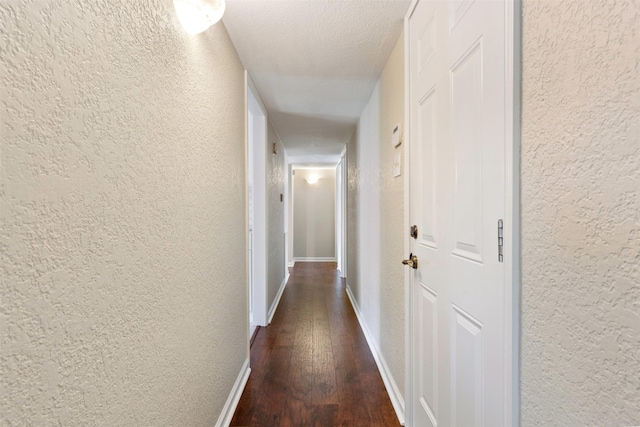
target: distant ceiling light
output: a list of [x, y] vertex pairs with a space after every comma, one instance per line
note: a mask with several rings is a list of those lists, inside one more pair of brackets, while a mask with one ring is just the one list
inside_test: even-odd
[[310, 184], [314, 184], [318, 182], [319, 178], [316, 174], [310, 174], [306, 179], [306, 181]]
[[221, 19], [225, 10], [225, 0], [174, 0], [174, 5], [178, 19], [185, 31], [191, 34], [197, 34], [203, 32]]

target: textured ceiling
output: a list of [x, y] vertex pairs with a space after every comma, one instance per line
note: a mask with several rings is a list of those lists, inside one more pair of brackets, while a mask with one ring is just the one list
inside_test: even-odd
[[348, 140], [396, 41], [401, 32], [403, 19], [409, 5], [410, 0], [227, 0], [227, 8], [223, 20], [244, 65], [249, 71], [268, 111], [269, 117], [291, 156], [339, 154]]

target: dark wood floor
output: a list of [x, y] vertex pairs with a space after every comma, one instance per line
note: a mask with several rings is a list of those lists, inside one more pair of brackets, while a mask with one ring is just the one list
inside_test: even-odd
[[268, 327], [259, 329], [251, 349], [251, 374], [230, 426], [377, 426], [384, 427], [400, 425], [370, 351], [345, 291], [345, 287], [337, 272], [335, 263], [297, 263], [291, 272], [290, 278], [272, 322]]

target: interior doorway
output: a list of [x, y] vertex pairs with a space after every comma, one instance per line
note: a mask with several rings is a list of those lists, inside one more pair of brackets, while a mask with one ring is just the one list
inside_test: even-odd
[[[286, 163], [287, 176], [286, 181], [286, 212], [285, 227], [287, 235], [286, 242], [286, 261], [289, 269], [297, 262], [313, 261], [318, 262], [336, 262], [341, 277], [346, 277], [346, 259], [347, 255], [346, 246], [346, 214], [347, 182], [346, 148], [338, 155], [316, 156], [286, 156]], [[326, 191], [332, 190], [331, 200], [325, 200], [325, 204], [320, 207], [318, 211], [312, 209], [308, 212], [316, 219], [320, 211], [325, 211], [325, 217], [332, 216], [334, 224], [328, 228], [324, 231], [332, 236], [321, 236], [319, 242], [317, 237], [311, 237], [316, 240], [300, 239], [300, 234], [306, 234], [309, 226], [309, 220], [304, 224], [299, 224], [296, 232], [294, 207], [298, 204], [298, 215], [308, 216], [300, 206], [301, 200], [297, 200], [294, 189], [297, 180], [298, 186], [298, 191], [316, 189], [308, 194], [318, 195], [320, 187]], [[318, 252], [316, 246], [327, 240], [331, 240], [333, 250], [327, 253]], [[315, 174], [319, 181], [311, 184], [306, 179]], [[302, 200], [303, 206], [310, 202]], [[312, 227], [308, 230], [315, 232], [316, 228]], [[296, 243], [296, 233], [299, 235]], [[297, 254], [294, 247], [298, 248]], [[327, 180], [330, 175], [331, 179]]]
[[251, 337], [258, 326], [267, 326], [267, 299], [266, 295], [267, 259], [267, 201], [266, 197], [267, 119], [266, 110], [250, 77], [247, 72], [246, 77], [247, 97], [246, 101], [247, 109], [247, 199], [248, 212], [247, 216], [248, 238], [248, 257], [249, 329], [249, 337]]
[[294, 262], [336, 262], [336, 218], [337, 212], [336, 205], [336, 165], [329, 166], [295, 166], [292, 173], [293, 179], [293, 256]]

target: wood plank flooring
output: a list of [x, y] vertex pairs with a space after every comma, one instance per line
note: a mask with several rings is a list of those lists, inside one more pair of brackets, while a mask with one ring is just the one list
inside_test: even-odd
[[391, 427], [400, 425], [360, 326], [346, 294], [344, 282], [338, 275], [335, 263], [297, 263], [291, 271], [291, 276], [271, 324], [258, 330], [251, 348], [251, 374], [230, 426], [298, 426]]

